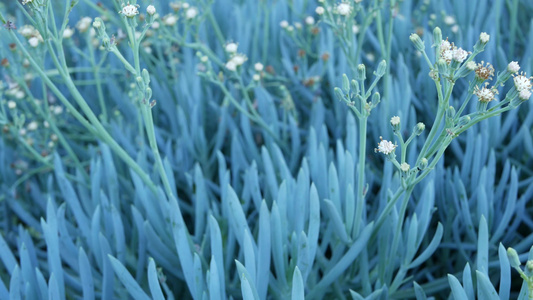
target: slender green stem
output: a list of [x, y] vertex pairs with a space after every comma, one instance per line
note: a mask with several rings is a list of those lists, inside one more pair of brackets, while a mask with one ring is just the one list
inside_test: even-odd
[[356, 222], [354, 225], [354, 234], [356, 237], [359, 235], [360, 227], [363, 222], [363, 212], [365, 209], [365, 193], [364, 189], [365, 171], [366, 146], [367, 130], [367, 116], [363, 115], [359, 120], [359, 149], [358, 170], [357, 193], [356, 213], [355, 218]]

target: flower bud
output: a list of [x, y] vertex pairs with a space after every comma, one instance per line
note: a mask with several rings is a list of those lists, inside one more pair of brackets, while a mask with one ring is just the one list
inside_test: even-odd
[[359, 84], [356, 80], [352, 80], [351, 83], [351, 88], [352, 92], [354, 95], [358, 95], [360, 91]]
[[363, 81], [366, 79], [366, 68], [364, 64], [359, 64], [357, 68], [357, 72], [358, 78], [356, 79]]
[[144, 69], [143, 68], [142, 73], [143, 80], [146, 86], [148, 86], [150, 82], [150, 76], [148, 71], [146, 70], [148, 69]]
[[[442, 33], [440, 28], [439, 27], [435, 27], [434, 31], [433, 29], [433, 34], [434, 44], [435, 46], [440, 48], [440, 46], [442, 39]], [[437, 49], [437, 52], [440, 52], [440, 49]]]
[[415, 33], [412, 33], [409, 38], [410, 38], [411, 42], [415, 45], [415, 48], [419, 51], [424, 51], [425, 47], [425, 46], [419, 35]]
[[385, 76], [384, 75], [386, 71], [387, 65], [387, 64], [385, 60], [382, 60], [379, 64], [375, 75], [379, 77]]
[[343, 74], [342, 88], [345, 93], [349, 93], [350, 89], [350, 83], [348, 77], [345, 75], [347, 74]]
[[528, 260], [526, 264], [526, 268], [529, 274], [533, 273], [533, 260]]
[[455, 110], [453, 106], [449, 106], [449, 107], [446, 111], [446, 118], [449, 119], [453, 119], [455, 115]]
[[145, 95], [147, 100], [151, 99], [152, 95], [152, 90], [149, 86], [147, 89], [146, 87], [146, 93]]
[[516, 250], [510, 247], [507, 250], [507, 254], [511, 267], [516, 268], [520, 267], [521, 263], [519, 259], [519, 258], [518, 254]]
[[341, 101], [346, 101], [346, 99], [341, 89], [337, 87], [335, 87], [334, 90], [336, 97]]
[[425, 124], [421, 122], [420, 122], [416, 124], [413, 130], [414, 134], [416, 134], [418, 137], [425, 129]]
[[426, 158], [422, 158], [420, 161], [419, 165], [419, 169], [422, 170], [423, 170], [427, 167], [428, 163], [428, 160]]
[[410, 170], [410, 165], [404, 162], [404, 163], [401, 164], [400, 167], [401, 170], [406, 173]]
[[151, 16], [152, 16], [156, 13], [156, 9], [153, 5], [149, 5], [146, 9], [147, 14]]
[[390, 119], [390, 123], [394, 131], [397, 132], [400, 130], [400, 117], [398, 116], [394, 116]]
[[372, 107], [373, 108], [377, 106], [379, 104], [380, 100], [380, 96], [379, 92], [375, 92], [372, 97], [371, 103]]
[[471, 120], [470, 116], [467, 115], [462, 117], [458, 120], [457, 126], [462, 127], [467, 125]]
[[445, 60], [441, 58], [437, 60], [437, 64], [438, 72], [442, 74], [447, 74], [448, 64], [447, 66], [446, 60]]

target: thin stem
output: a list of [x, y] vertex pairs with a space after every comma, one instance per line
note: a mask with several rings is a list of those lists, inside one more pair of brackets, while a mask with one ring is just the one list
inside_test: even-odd
[[366, 147], [367, 125], [367, 117], [368, 116], [364, 115], [359, 118], [359, 148], [358, 171], [357, 194], [356, 212], [355, 219], [357, 221], [354, 228], [354, 235], [358, 236], [360, 230], [360, 226], [363, 222], [362, 218], [363, 216], [363, 212], [365, 209], [365, 194], [364, 190], [365, 170]]

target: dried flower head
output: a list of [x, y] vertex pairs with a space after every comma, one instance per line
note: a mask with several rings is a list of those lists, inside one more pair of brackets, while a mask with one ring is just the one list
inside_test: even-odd
[[516, 90], [520, 92], [524, 90], [530, 90], [532, 89], [532, 85], [531, 81], [533, 78], [531, 77], [528, 78], [524, 72], [523, 72], [519, 75], [513, 76], [513, 79]]
[[493, 75], [494, 75], [494, 70], [493, 66], [489, 63], [486, 64], [486, 66], [483, 60], [480, 64], [478, 64], [476, 71], [475, 69], [476, 77], [483, 80], [491, 80]]
[[397, 146], [391, 142], [386, 140], [383, 140], [381, 136], [380, 135], [380, 140], [381, 140], [378, 144], [378, 148], [375, 149], [375, 152], [380, 152], [386, 155], [387, 155], [393, 152]]
[[493, 88], [487, 88], [488, 84], [487, 82], [484, 87], [480, 89], [477, 85], [474, 89], [474, 93], [478, 98], [480, 102], [483, 102], [487, 103], [493, 100], [494, 100], [496, 94], [498, 94], [497, 90]]

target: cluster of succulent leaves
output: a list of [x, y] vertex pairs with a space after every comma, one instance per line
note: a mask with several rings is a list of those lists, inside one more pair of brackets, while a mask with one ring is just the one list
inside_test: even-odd
[[[519, 274], [515, 256], [507, 256], [507, 247], [515, 248], [521, 261], [533, 260], [532, 208], [533, 190], [533, 106], [532, 101], [476, 124], [455, 138], [424, 179], [396, 203], [406, 175], [374, 149], [381, 137], [395, 142], [395, 136], [408, 136], [420, 121], [431, 129], [439, 108], [437, 90], [428, 65], [408, 38], [413, 31], [421, 36], [431, 61], [435, 61], [432, 30], [439, 25], [443, 36], [471, 52], [483, 31], [492, 37], [477, 59], [490, 62], [502, 73], [510, 61], [517, 61], [528, 75], [533, 69], [533, 2], [525, 0], [428, 1], [370, 0], [344, 2], [353, 8], [346, 17], [335, 12], [338, 1], [260, 1], [204, 0], [185, 2], [137, 1], [141, 15], [130, 19], [118, 13], [126, 2], [34, 0], [29, 3], [1, 3], [0, 54], [1, 66], [0, 115], [0, 240], [0, 299], [110, 299], [114, 298], [155, 299], [407, 299], [411, 298], [502, 299], [528, 298], [533, 264]], [[64, 40], [59, 34], [86, 16], [103, 22], [97, 33], [79, 32]], [[473, 74], [456, 82], [448, 104], [459, 108], [468, 94]], [[33, 20], [34, 28], [48, 28], [42, 42], [33, 48], [18, 31]], [[248, 60], [234, 71], [226, 69], [228, 43], [235, 43]], [[421, 131], [403, 156], [413, 169], [428, 133]], [[145, 14], [147, 5], [154, 4], [159, 16], [152, 19]], [[389, 120], [395, 115], [401, 118], [401, 129], [392, 129]], [[498, 89], [503, 96], [512, 86], [512, 80]], [[163, 24], [170, 14], [178, 17], [176, 24]], [[465, 108], [465, 113], [477, 111], [473, 100]], [[137, 44], [133, 25], [145, 39]], [[185, 11], [193, 6], [197, 13], [190, 19]], [[325, 13], [317, 15], [316, 6], [326, 7]], [[160, 28], [142, 27], [157, 21]]]

